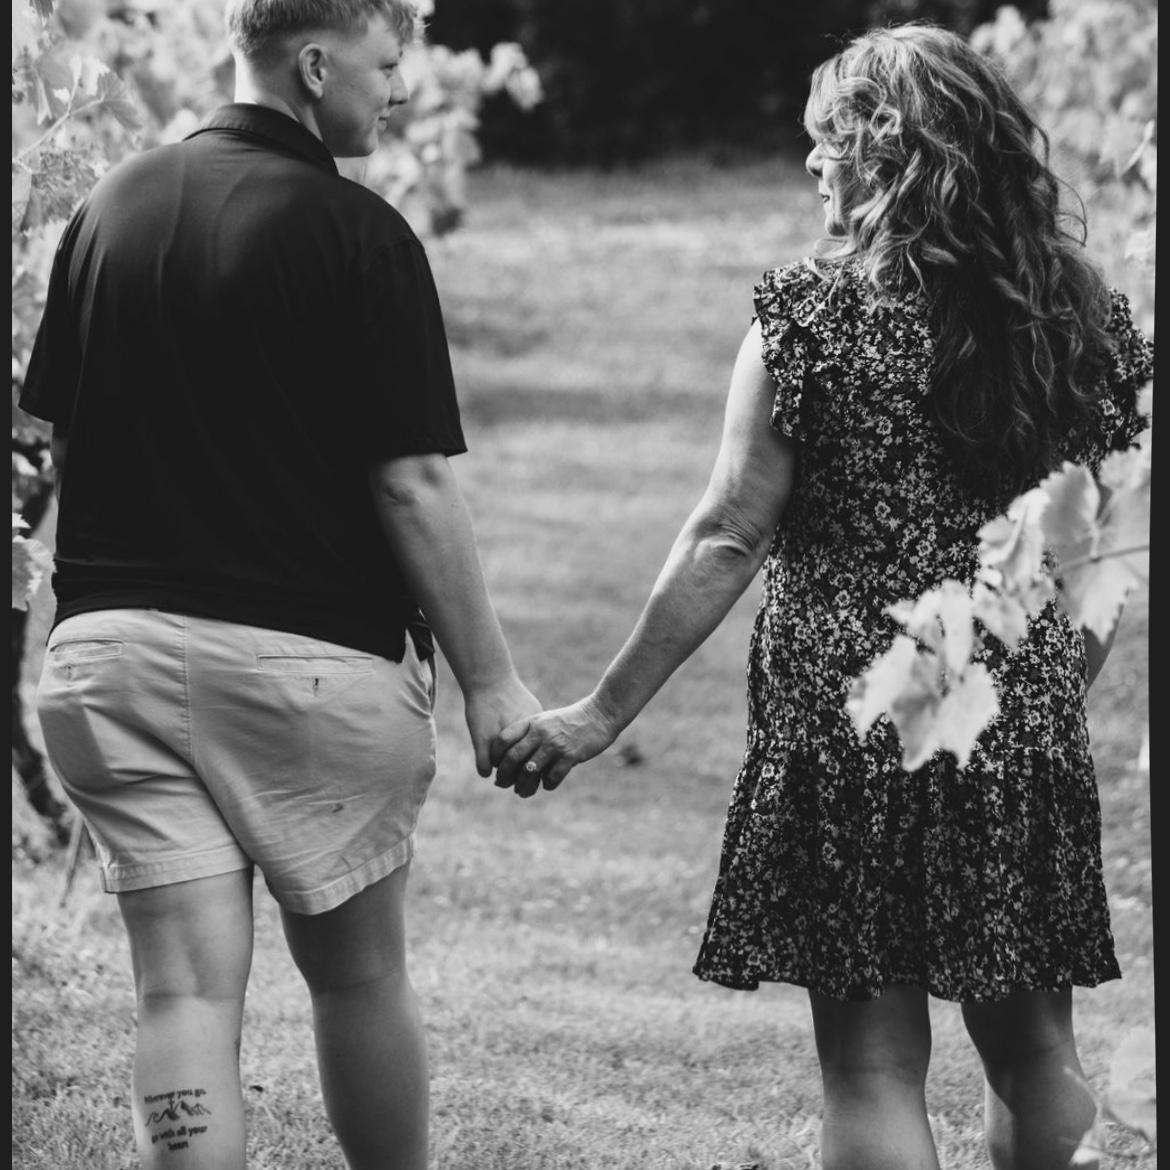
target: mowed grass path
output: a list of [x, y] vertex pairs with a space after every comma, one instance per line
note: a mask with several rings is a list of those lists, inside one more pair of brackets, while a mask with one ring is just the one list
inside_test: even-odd
[[[706, 1170], [720, 1160], [782, 1170], [818, 1166], [819, 1085], [805, 992], [780, 985], [740, 994], [699, 982], [690, 974], [717, 867], [724, 811], [741, 750], [746, 712], [744, 673], [754, 588], [606, 756], [577, 770], [559, 791], [522, 801], [476, 776], [453, 680], [440, 675], [440, 772], [420, 825], [409, 907], [412, 969], [431, 1036], [434, 1170]], [[460, 234], [430, 250], [448, 321], [471, 452], [455, 461], [477, 523], [486, 571], [521, 673], [546, 703], [569, 702], [588, 690], [630, 629], [677, 530], [702, 490], [717, 446], [727, 377], [752, 311], [750, 290], [764, 268], [801, 256], [819, 228], [815, 193], [794, 162], [715, 170], [684, 161], [637, 174], [540, 176], [501, 170], [474, 175], [471, 218]], [[131, 1168], [127, 1100], [133, 1011], [129, 968], [114, 909], [89, 870], [59, 911], [60, 866], [14, 870], [14, 1166], [57, 1170]], [[1148, 775], [1138, 761], [1147, 703], [1147, 604], [1136, 597], [1092, 703], [1106, 824], [1105, 855], [1124, 980], [1078, 995], [1079, 1033], [1089, 1079], [1103, 1092], [1111, 1051], [1125, 1029], [1154, 1019]], [[327, 1134], [315, 1082], [307, 997], [283, 952], [274, 906], [257, 884], [258, 945], [241, 1057], [249, 1105], [251, 1165], [259, 1170], [342, 1170]], [[981, 1078], [954, 1004], [935, 1003], [936, 1042], [927, 1100], [946, 1170], [982, 1167]], [[1106, 1165], [1152, 1167], [1139, 1142], [1109, 1126]]]

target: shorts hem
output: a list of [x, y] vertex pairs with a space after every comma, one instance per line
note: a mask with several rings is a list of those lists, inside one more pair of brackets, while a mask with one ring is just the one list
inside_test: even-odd
[[252, 863], [236, 846], [228, 846], [194, 857], [178, 857], [165, 860], [131, 863], [104, 862], [101, 866], [101, 885], [106, 893], [117, 894], [170, 885], [234, 872], [251, 867]]
[[279, 889], [266, 879], [270, 892], [282, 908], [298, 914], [316, 915], [333, 909], [374, 883], [386, 877], [412, 860], [414, 849], [413, 836], [408, 836], [390, 849], [365, 862], [341, 877], [311, 891], [289, 891]]

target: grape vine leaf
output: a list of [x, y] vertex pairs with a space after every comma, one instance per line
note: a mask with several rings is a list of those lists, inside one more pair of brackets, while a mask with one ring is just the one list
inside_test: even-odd
[[1028, 625], [1028, 610], [1015, 595], [990, 586], [984, 580], [977, 580], [972, 591], [972, 608], [974, 616], [979, 619], [987, 630], [1009, 648], [1014, 648], [1027, 633]]
[[1059, 470], [1049, 475], [1039, 486], [1049, 499], [1040, 516], [1041, 529], [1046, 544], [1056, 551], [1062, 560], [1068, 559], [1071, 550], [1088, 550], [1095, 545], [1098, 533], [1097, 518], [1100, 501], [1100, 494], [1092, 474], [1086, 467], [1067, 462]]
[[1039, 488], [1035, 488], [1014, 500], [1006, 514], [994, 519], [980, 529], [980, 561], [996, 583], [1020, 595], [1021, 602], [1029, 609], [1033, 608], [1031, 592], [1046, 576], [1044, 568], [1044, 538], [1041, 519], [1049, 497]]
[[33, 177], [31, 171], [18, 167], [13, 170], [12, 179], [12, 229], [14, 233], [20, 230], [31, 195]]
[[130, 91], [118, 76], [109, 69], [98, 75], [95, 91], [100, 107], [112, 115], [123, 127], [132, 132], [139, 130], [143, 125], [143, 118], [130, 96]]
[[1103, 640], [1115, 624], [1128, 593], [1148, 574], [1150, 486], [1148, 451], [1137, 449], [1111, 456], [1101, 470], [1106, 491], [1103, 497], [1087, 468], [1067, 464], [1042, 484], [1052, 500], [1043, 517], [1044, 531], [1059, 558], [1062, 581], [1060, 604], [1074, 623], [1086, 627]]
[[1106, 639], [1116, 623], [1126, 597], [1140, 579], [1124, 558], [1111, 558], [1083, 561], [1074, 568], [1065, 572], [1062, 589], [1059, 595], [1061, 606], [1075, 625], [1086, 627], [1102, 640]]
[[846, 704], [848, 712], [859, 734], [863, 737], [876, 719], [887, 711], [893, 698], [909, 686], [916, 676], [918, 648], [913, 638], [899, 634], [884, 654], [878, 657], [862, 675], [853, 680]]
[[955, 678], [961, 674], [973, 652], [975, 636], [972, 618], [972, 601], [969, 591], [958, 581], [947, 579], [937, 589], [929, 590], [913, 602], [903, 601], [888, 607], [886, 612], [902, 625], [909, 635], [940, 655], [947, 670]]
[[26, 5], [13, 3], [12, 41], [11, 48], [13, 66], [22, 54], [35, 52], [38, 42], [38, 31], [32, 19], [32, 9]]
[[18, 535], [15, 516], [14, 518], [12, 544], [12, 609], [27, 610], [30, 600], [37, 590], [52, 564], [52, 556], [48, 548], [39, 541]]
[[944, 663], [950, 677], [954, 679], [962, 675], [974, 651], [975, 637], [971, 594], [959, 581], [945, 580], [937, 591], [939, 595], [939, 614], [944, 636], [943, 645]]
[[934, 731], [937, 748], [951, 751], [956, 756], [960, 769], [966, 766], [979, 735], [998, 713], [999, 707], [991, 674], [981, 662], [967, 665], [964, 675], [953, 683], [941, 702], [934, 717]]

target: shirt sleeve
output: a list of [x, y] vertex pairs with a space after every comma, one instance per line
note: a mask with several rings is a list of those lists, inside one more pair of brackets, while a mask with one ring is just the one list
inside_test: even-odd
[[19, 400], [20, 408], [34, 417], [50, 423], [62, 431], [67, 431], [73, 414], [81, 367], [81, 355], [77, 323], [72, 317], [69, 275], [76, 222], [76, 217], [67, 228], [58, 244], [51, 269], [44, 309], [34, 342]]
[[361, 292], [363, 311], [358, 374], [358, 430], [366, 457], [376, 459], [415, 454], [456, 454], [466, 451], [448, 346], [438, 296], [424, 248], [417, 239], [406, 239], [378, 248], [363, 270]]

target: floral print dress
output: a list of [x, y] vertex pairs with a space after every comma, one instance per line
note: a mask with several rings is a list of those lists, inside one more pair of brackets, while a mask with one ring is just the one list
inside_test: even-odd
[[[988, 657], [1002, 708], [962, 771], [946, 751], [911, 773], [902, 770], [899, 736], [883, 716], [861, 741], [845, 708], [848, 686], [900, 632], [883, 607], [917, 596], [949, 577], [970, 583], [977, 568], [978, 528], [1003, 511], [1006, 500], [983, 502], [966, 493], [952, 472], [926, 407], [933, 343], [923, 297], [877, 301], [855, 262], [841, 266], [832, 285], [802, 262], [768, 272], [754, 291], [766, 366], [777, 386], [771, 424], [800, 443], [798, 482], [767, 559], [748, 665], [749, 723], [745, 755], [732, 792], [716, 888], [694, 974], [731, 988], [755, 989], [761, 981], [786, 981], [840, 1000], [873, 998], [892, 982], [916, 985], [943, 999], [970, 1002], [996, 1000], [1018, 990], [1091, 986], [1119, 976], [1102, 873], [1100, 810], [1086, 724], [1084, 637], [1052, 606], [1039, 616], [1015, 652], [989, 644]], [[1110, 450], [1129, 447], [1146, 424], [1136, 408], [1136, 391], [1152, 376], [1152, 347], [1133, 326], [1125, 296], [1113, 291], [1111, 331], [1115, 341], [1093, 435], [1071, 443], [1066, 457], [1096, 468]]]

